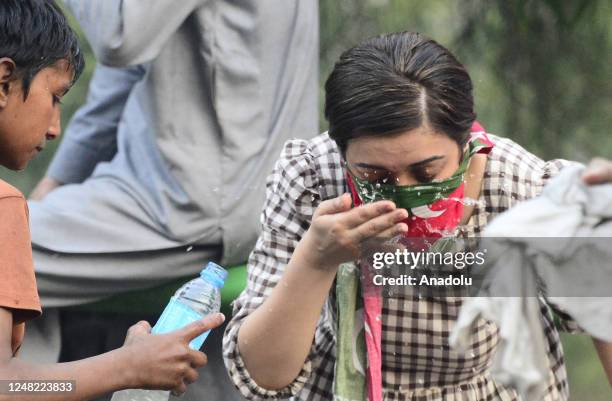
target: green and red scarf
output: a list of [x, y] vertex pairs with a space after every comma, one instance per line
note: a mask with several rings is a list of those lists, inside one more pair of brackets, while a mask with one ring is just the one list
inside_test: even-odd
[[[369, 283], [360, 283], [360, 267], [355, 263], [345, 263], [340, 266], [337, 274], [336, 289], [338, 316], [337, 353], [333, 391], [335, 401], [382, 401], [382, 354], [381, 346], [382, 324], [382, 295], [375, 291], [359, 291]], [[463, 212], [464, 186], [464, 173], [468, 167], [471, 156], [477, 153], [489, 153], [494, 146], [483, 129], [476, 121], [471, 130], [468, 147], [456, 172], [449, 179], [421, 185], [397, 186], [389, 184], [374, 184], [360, 179], [347, 171], [347, 182], [352, 195], [354, 206], [385, 199], [394, 201], [398, 207], [405, 208], [409, 211], [409, 216], [405, 221], [409, 228], [406, 237], [413, 238], [439, 238], [451, 235], [460, 222]], [[363, 274], [362, 279], [367, 280], [369, 275]]]

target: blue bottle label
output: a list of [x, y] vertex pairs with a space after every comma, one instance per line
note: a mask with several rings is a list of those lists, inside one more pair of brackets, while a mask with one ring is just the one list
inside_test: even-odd
[[[193, 322], [202, 318], [202, 316], [186, 305], [182, 304], [177, 298], [172, 297], [151, 332], [154, 334], [164, 334], [181, 328]], [[210, 332], [210, 330], [191, 340], [189, 347], [195, 350], [199, 350]]]

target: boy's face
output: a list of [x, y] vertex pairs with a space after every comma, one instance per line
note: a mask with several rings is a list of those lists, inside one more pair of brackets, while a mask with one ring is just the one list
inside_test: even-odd
[[60, 99], [67, 92], [71, 85], [73, 76], [66, 60], [61, 60], [49, 67], [42, 69], [32, 80], [27, 97], [24, 102], [22, 80], [11, 77], [11, 60], [0, 59], [0, 115], [0, 164], [10, 169], [19, 170], [24, 169], [32, 158], [44, 149], [46, 141], [57, 138], [60, 134]]

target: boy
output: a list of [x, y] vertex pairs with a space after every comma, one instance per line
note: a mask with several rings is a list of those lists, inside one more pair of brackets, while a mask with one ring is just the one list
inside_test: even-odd
[[[24, 334], [24, 322], [41, 315], [33, 267], [26, 202], [22, 194], [14, 188], [0, 180], [0, 306], [0, 380], [0, 401], [23, 399], [24, 390], [34, 387], [21, 384], [38, 380], [38, 394], [31, 394], [28, 399], [61, 400], [87, 400], [119, 389], [139, 387], [172, 390], [176, 393], [184, 393], [186, 385], [198, 379], [196, 369], [206, 364], [206, 355], [188, 348], [191, 339], [222, 323], [224, 315], [216, 314], [168, 335], [150, 335], [148, 322], [139, 322], [129, 330], [123, 347], [105, 354], [75, 362], [50, 365], [35, 365], [21, 362], [16, 356]], [[60, 100], [82, 72], [84, 62], [76, 37], [59, 8], [50, 0], [3, 0], [0, 4], [0, 164], [15, 171], [24, 169], [31, 158], [44, 149], [46, 141], [56, 139], [60, 133]], [[46, 386], [44, 382], [59, 381], [60, 386]]]

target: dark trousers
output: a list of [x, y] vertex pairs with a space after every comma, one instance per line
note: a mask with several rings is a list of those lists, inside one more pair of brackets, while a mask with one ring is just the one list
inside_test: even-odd
[[[94, 312], [88, 312], [65, 309], [60, 312], [62, 339], [60, 358], [60, 362], [67, 362], [94, 356], [117, 348], [123, 345], [127, 329], [132, 325], [141, 320], [146, 320], [154, 326], [158, 316], [152, 316], [128, 314], [109, 314]], [[208, 355], [208, 364], [199, 371], [199, 377], [198, 381], [190, 385], [186, 393], [180, 398], [171, 396], [169, 400], [178, 401], [240, 401], [245, 400], [231, 383], [222, 360], [222, 340], [225, 324], [211, 332], [201, 350]], [[112, 394], [99, 398], [93, 401], [110, 401]]]

